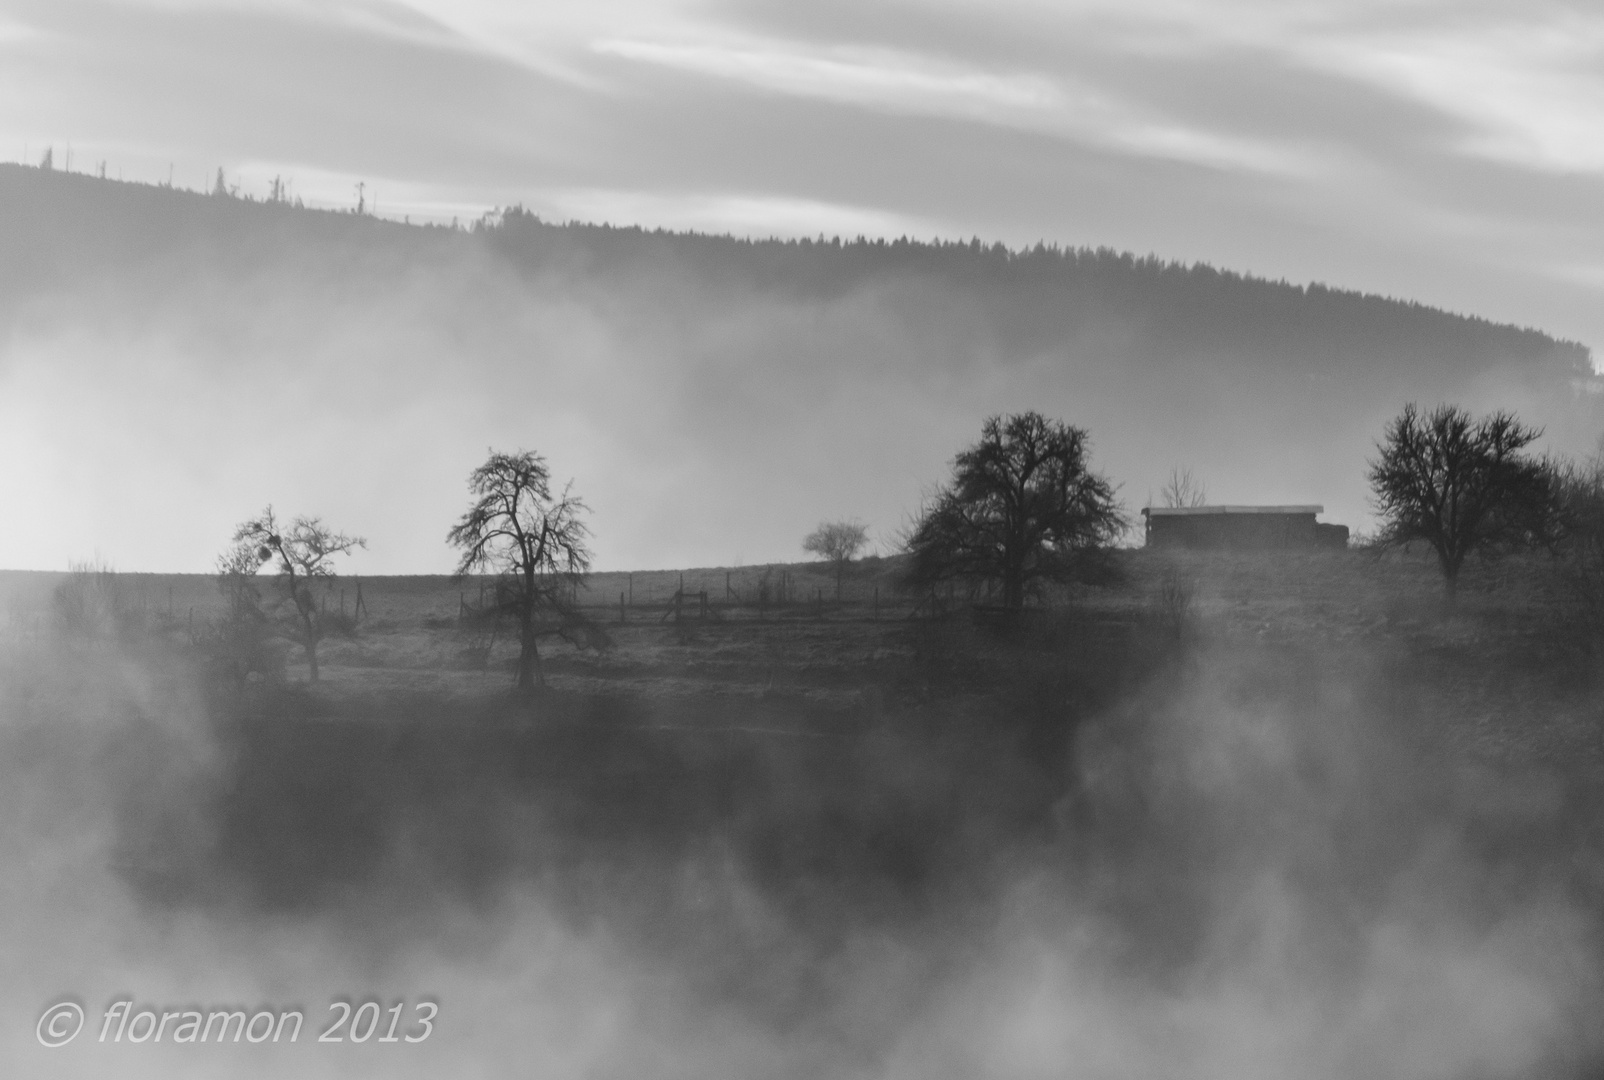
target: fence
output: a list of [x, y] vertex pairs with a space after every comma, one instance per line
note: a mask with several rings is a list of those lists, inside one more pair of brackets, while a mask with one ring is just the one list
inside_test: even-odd
[[[616, 625], [725, 621], [884, 620], [942, 618], [963, 611], [999, 611], [1000, 591], [982, 586], [974, 590], [948, 583], [920, 594], [898, 589], [890, 573], [869, 571], [855, 563], [838, 582], [825, 564], [813, 571], [791, 567], [759, 567], [701, 572], [606, 573], [593, 575], [573, 594], [574, 607], [595, 621]], [[1050, 606], [1064, 598], [1046, 597]]]
[[[837, 620], [874, 620], [907, 617], [919, 606], [917, 599], [896, 591], [885, 576], [847, 573], [838, 587], [834, 577], [785, 567], [759, 567], [707, 572], [653, 572], [593, 575], [573, 593], [573, 607], [597, 622], [625, 625], [722, 621]], [[473, 605], [464, 598], [462, 611], [470, 611]]]

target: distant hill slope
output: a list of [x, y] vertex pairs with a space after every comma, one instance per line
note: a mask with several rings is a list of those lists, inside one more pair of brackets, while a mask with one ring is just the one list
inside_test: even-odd
[[[371, 535], [374, 571], [434, 571], [446, 560], [440, 538], [461, 501], [461, 478], [490, 443], [539, 448], [593, 505], [599, 556], [613, 566], [786, 559], [821, 516], [860, 516], [887, 537], [990, 412], [1034, 407], [1091, 429], [1098, 462], [1139, 506], [1175, 463], [1195, 469], [1221, 501], [1325, 502], [1331, 518], [1364, 525], [1363, 461], [1381, 425], [1406, 399], [1508, 407], [1549, 428], [1552, 444], [1578, 450], [1598, 433], [1597, 389], [1586, 348], [1539, 333], [1371, 295], [1267, 280], [1114, 252], [899, 241], [758, 241], [540, 221], [518, 211], [472, 231], [422, 226], [0, 165], [1, 449], [53, 459], [47, 474], [0, 491], [28, 520], [51, 517], [48, 492], [82, 482], [107, 455], [159, 482], [157, 496], [108, 491], [52, 528], [92, 537], [129, 520], [109, 555], [126, 568], [194, 569], [244, 507], [270, 500], [324, 513]], [[0, 565], [38, 565], [56, 542], [32, 526], [0, 543]], [[80, 416], [71, 435], [36, 419], [54, 408]]]

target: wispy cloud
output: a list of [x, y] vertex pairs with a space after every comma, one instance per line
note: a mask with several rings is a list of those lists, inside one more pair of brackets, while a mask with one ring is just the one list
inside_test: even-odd
[[922, 115], [960, 115], [988, 118], [1050, 113], [1069, 105], [1068, 95], [1054, 81], [1033, 73], [997, 73], [889, 50], [847, 46], [818, 50], [793, 42], [763, 41], [682, 43], [628, 39], [602, 39], [593, 44], [598, 52], [738, 81], [775, 91]]
[[7, 19], [0, 15], [0, 47], [16, 44], [33, 42], [41, 36], [37, 30], [23, 23]]
[[1053, 21], [1057, 40], [1088, 39], [1104, 50], [1149, 55], [1194, 56], [1252, 51], [1267, 60], [1340, 76], [1381, 89], [1401, 101], [1425, 105], [1469, 130], [1452, 145], [1461, 153], [1534, 169], [1604, 171], [1604, 11], [1595, 4], [1552, 0], [1308, 0], [1290, 3], [1261, 0], [1083, 0], [1056, 9], [1021, 0], [1021, 8]]
[[733, 39], [679, 42], [610, 38], [592, 44], [597, 53], [739, 83], [771, 93], [797, 96], [902, 115], [982, 123], [1092, 143], [1108, 149], [1223, 168], [1240, 168], [1268, 172], [1297, 172], [1305, 165], [1298, 149], [1236, 134], [1198, 129], [1074, 76], [1036, 71], [997, 71], [912, 52], [855, 46], [819, 46], [800, 41]]
[[1376, 31], [1297, 43], [1297, 54], [1314, 63], [1371, 82], [1428, 105], [1464, 123], [1471, 131], [1457, 145], [1463, 153], [1496, 159], [1514, 165], [1543, 170], [1604, 172], [1604, 13], [1562, 12], [1547, 19], [1503, 16], [1410, 28], [1401, 32]]

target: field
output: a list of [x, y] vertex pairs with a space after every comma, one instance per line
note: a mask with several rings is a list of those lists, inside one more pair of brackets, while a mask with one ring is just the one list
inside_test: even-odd
[[[457, 617], [478, 587], [438, 577], [364, 579], [357, 634], [325, 644], [318, 685], [293, 657], [284, 684], [208, 688], [186, 643], [221, 602], [208, 576], [120, 575], [115, 590], [134, 630], [98, 641], [65, 639], [51, 605], [69, 575], [3, 574], [9, 808], [15, 820], [58, 824], [10, 833], [8, 857], [72, 867], [94, 887], [47, 904], [45, 884], [18, 886], [9, 903], [16, 926], [51, 926], [62, 903], [104, 928], [96, 938], [149, 982], [173, 986], [172, 941], [209, 925], [201, 966], [242, 950], [287, 986], [405, 980], [497, 1017], [626, 1013], [631, 1026], [579, 1051], [540, 1023], [533, 1049], [504, 1023], [475, 1044], [458, 1027], [404, 1076], [474, 1066], [497, 1076], [543, 1061], [552, 1075], [1041, 1075], [1095, 1050], [1107, 1076], [1204, 1075], [1587, 1075], [1598, 1059], [1595, 967], [1604, 898], [1604, 760], [1597, 660], [1542, 559], [1475, 566], [1451, 606], [1426, 559], [1362, 553], [1188, 556], [1122, 552], [1120, 583], [1068, 590], [1016, 621], [957, 603], [941, 618], [896, 591], [889, 561], [854, 567], [838, 602], [825, 567], [774, 567], [768, 601], [756, 603], [763, 568], [685, 570], [684, 589], [710, 596], [675, 620], [666, 605], [681, 572], [596, 575], [585, 598], [612, 638], [610, 650], [545, 647], [546, 690], [526, 700], [511, 694], [511, 641], [491, 648]], [[326, 943], [310, 960], [296, 951], [310, 934]], [[1399, 1067], [1426, 1052], [1436, 1064], [1420, 1072]], [[1021, 1039], [1040, 1057], [1016, 1068]]]
[[[1588, 642], [1556, 581], [1539, 557], [1471, 567], [1457, 604], [1446, 605], [1434, 565], [1425, 555], [1311, 554], [1174, 554], [1123, 552], [1124, 582], [1111, 587], [1078, 587], [1055, 594], [1045, 609], [1029, 611], [1014, 641], [1099, 635], [1246, 651], [1296, 648], [1323, 655], [1336, 665], [1364, 660], [1389, 667], [1416, 698], [1411, 726], [1490, 758], [1584, 766], [1601, 752]], [[977, 695], [1003, 687], [1007, 664], [992, 679], [978, 673], [1010, 652], [993, 616], [953, 598], [945, 616], [899, 591], [891, 561], [869, 560], [850, 567], [838, 593], [831, 570], [822, 564], [598, 574], [588, 579], [579, 602], [612, 638], [607, 651], [583, 651], [554, 638], [541, 643], [545, 672], [556, 696], [759, 700], [793, 699], [833, 711], [916, 707], [917, 689], [970, 672]], [[485, 596], [483, 583], [441, 576], [337, 579], [325, 593], [328, 606], [364, 607], [354, 637], [328, 640], [321, 648], [322, 681], [310, 695], [331, 708], [416, 694], [483, 703], [505, 697], [517, 648], [509, 627], [490, 638], [458, 617]], [[221, 614], [223, 600], [210, 575], [118, 575], [119, 604], [161, 618], [175, 633]], [[49, 632], [53, 592], [69, 574], [0, 572], [0, 630], [18, 642]], [[937, 643], [965, 659], [935, 676], [923, 657]], [[305, 665], [297, 650], [288, 651], [291, 679], [305, 679]], [[689, 598], [678, 615], [669, 602], [678, 588]]]

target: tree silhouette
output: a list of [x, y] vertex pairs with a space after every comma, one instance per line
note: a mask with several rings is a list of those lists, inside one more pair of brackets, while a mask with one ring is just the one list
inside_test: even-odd
[[840, 600], [843, 577], [846, 567], [867, 543], [867, 527], [859, 523], [839, 521], [820, 524], [816, 530], [803, 540], [803, 550], [817, 555], [833, 564], [836, 578], [836, 599]]
[[241, 572], [254, 560], [257, 569], [271, 564], [278, 574], [279, 595], [275, 624], [280, 635], [303, 647], [309, 667], [309, 682], [319, 681], [318, 643], [332, 633], [350, 631], [342, 616], [327, 613], [312, 589], [317, 582], [326, 586], [335, 575], [333, 558], [366, 546], [366, 540], [334, 531], [316, 517], [299, 516], [283, 529], [270, 505], [260, 516], [240, 525], [233, 537], [234, 548], [219, 559], [220, 573]]
[[1192, 508], [1204, 506], [1207, 502], [1207, 494], [1205, 485], [1195, 477], [1191, 469], [1175, 467], [1171, 469], [1169, 477], [1160, 493], [1163, 506], [1173, 508]]
[[1405, 547], [1422, 541], [1435, 552], [1449, 598], [1454, 597], [1465, 558], [1473, 552], [1488, 553], [1541, 540], [1550, 534], [1553, 518], [1549, 475], [1539, 460], [1520, 453], [1542, 433], [1519, 423], [1511, 413], [1499, 411], [1477, 420], [1461, 408], [1443, 405], [1423, 415], [1412, 402], [1388, 425], [1368, 473], [1374, 505], [1382, 523], [1377, 542], [1384, 547]]
[[1031, 412], [985, 420], [980, 442], [956, 456], [953, 479], [924, 509], [905, 542], [911, 557], [910, 580], [921, 588], [943, 580], [998, 583], [1005, 609], [1020, 610], [1027, 594], [1041, 582], [1069, 580], [1090, 569], [1088, 555], [1110, 545], [1127, 526], [1109, 481], [1087, 468], [1087, 434], [1082, 430]]
[[[456, 571], [459, 576], [483, 571], [498, 575], [495, 596], [496, 612], [514, 617], [519, 629], [520, 651], [515, 680], [518, 690], [527, 692], [544, 683], [536, 639], [543, 634], [557, 634], [582, 644], [605, 642], [598, 629], [585, 620], [569, 599], [589, 569], [588, 530], [581, 517], [586, 505], [566, 486], [560, 496], [552, 496], [549, 471], [543, 458], [533, 452], [501, 453], [492, 450], [488, 459], [469, 476], [469, 488], [475, 502], [448, 535], [448, 542], [463, 550]], [[544, 612], [555, 616], [554, 626], [537, 621]]]
[[1604, 448], [1582, 461], [1555, 459], [1545, 463], [1556, 508], [1555, 553], [1558, 558], [1559, 579], [1570, 599], [1579, 609], [1586, 632], [1586, 647], [1596, 650], [1604, 641]]

